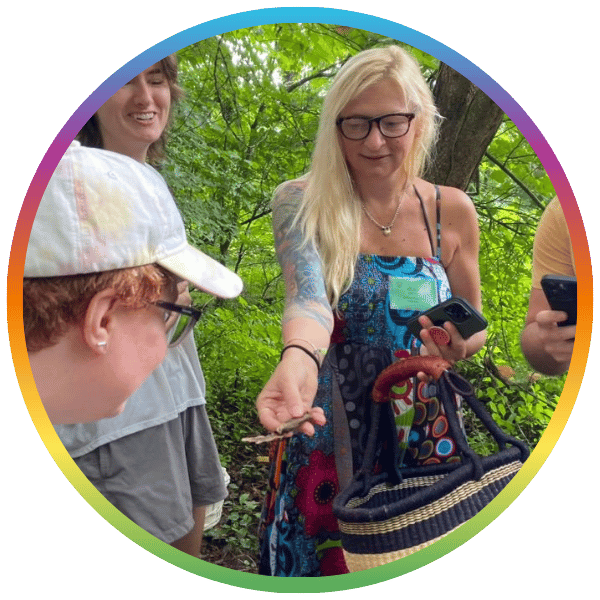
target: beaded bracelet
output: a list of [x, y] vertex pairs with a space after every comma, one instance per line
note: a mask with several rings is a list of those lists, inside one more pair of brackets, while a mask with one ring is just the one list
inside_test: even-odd
[[320, 370], [320, 365], [318, 360], [316, 356], [309, 350], [302, 346], [294, 344], [287, 344], [283, 349], [280, 355], [280, 362], [283, 357], [284, 352], [288, 349], [291, 348], [296, 348], [301, 350], [309, 356], [314, 360], [318, 370]]

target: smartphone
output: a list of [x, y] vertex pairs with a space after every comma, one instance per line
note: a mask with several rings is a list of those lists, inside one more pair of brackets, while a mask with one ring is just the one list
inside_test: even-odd
[[461, 336], [465, 339], [486, 328], [488, 323], [484, 316], [465, 299], [458, 297], [453, 297], [425, 311], [408, 321], [407, 326], [410, 332], [418, 338], [422, 327], [418, 321], [418, 318], [423, 315], [427, 316], [436, 326], [442, 326], [444, 322], [450, 321], [455, 325]]
[[577, 317], [577, 282], [576, 277], [572, 276], [557, 275], [547, 274], [542, 277], [541, 282], [542, 288], [552, 310], [563, 311], [567, 313], [568, 317], [566, 321], [558, 323], [558, 326], [576, 325]]

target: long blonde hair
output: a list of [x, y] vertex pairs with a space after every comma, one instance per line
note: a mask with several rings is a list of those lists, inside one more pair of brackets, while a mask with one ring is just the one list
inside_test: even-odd
[[363, 51], [351, 58], [338, 72], [324, 101], [310, 171], [304, 178], [307, 183], [296, 221], [302, 232], [305, 244], [312, 242], [316, 243], [323, 265], [326, 288], [331, 306], [335, 309], [340, 297], [352, 281], [360, 244], [361, 205], [339, 143], [336, 122], [344, 107], [367, 88], [383, 80], [392, 80], [397, 84], [408, 108], [416, 113], [414, 142], [406, 160], [407, 183], [422, 174], [437, 136], [439, 115], [433, 101], [433, 96], [415, 59], [397, 45]]

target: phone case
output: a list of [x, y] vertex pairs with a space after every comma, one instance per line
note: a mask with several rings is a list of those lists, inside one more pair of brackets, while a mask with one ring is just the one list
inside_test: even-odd
[[444, 322], [449, 321], [453, 323], [463, 338], [466, 339], [487, 327], [488, 323], [484, 316], [465, 299], [457, 297], [453, 297], [421, 313], [410, 320], [407, 324], [409, 331], [418, 338], [422, 328], [418, 320], [420, 316], [424, 315], [430, 318], [434, 325], [438, 326], [442, 326]]
[[557, 324], [559, 326], [576, 325], [577, 317], [577, 282], [576, 277], [559, 275], [544, 275], [541, 280], [542, 288], [552, 310], [563, 311], [568, 314], [567, 320]]

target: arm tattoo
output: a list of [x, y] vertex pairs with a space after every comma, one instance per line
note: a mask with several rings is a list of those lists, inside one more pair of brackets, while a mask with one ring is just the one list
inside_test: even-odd
[[321, 259], [313, 242], [303, 245], [300, 229], [291, 227], [296, 214], [303, 189], [300, 185], [290, 184], [280, 191], [275, 200], [273, 208], [273, 227], [276, 253], [283, 272], [286, 288], [286, 304], [283, 317], [283, 323], [299, 318], [309, 318], [316, 321], [331, 334], [333, 326], [332, 310], [328, 300], [323, 276]]

